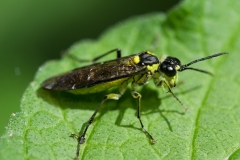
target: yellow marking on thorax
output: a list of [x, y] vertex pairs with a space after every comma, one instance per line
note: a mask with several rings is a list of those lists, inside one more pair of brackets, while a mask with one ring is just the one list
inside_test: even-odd
[[152, 66], [148, 65], [147, 66], [148, 71], [152, 71], [153, 72], [158, 69], [159, 64], [153, 64]]
[[138, 64], [140, 61], [140, 57], [138, 56], [136, 56], [133, 58], [133, 62], [136, 64]]
[[149, 51], [147, 51], [147, 54], [155, 55]]

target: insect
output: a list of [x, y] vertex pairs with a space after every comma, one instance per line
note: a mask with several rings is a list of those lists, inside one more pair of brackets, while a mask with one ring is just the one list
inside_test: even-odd
[[131, 83], [131, 93], [134, 98], [138, 99], [137, 116], [139, 120], [141, 127], [146, 134], [151, 140], [154, 144], [155, 140], [154, 137], [146, 130], [143, 123], [141, 119], [140, 106], [141, 98], [141, 94], [136, 91], [136, 87], [147, 84], [152, 78], [157, 88], [165, 86], [169, 89], [168, 90], [177, 101], [183, 106], [187, 109], [187, 108], [177, 97], [172, 91], [172, 88], [176, 86], [178, 79], [178, 72], [181, 72], [185, 70], [192, 70], [212, 75], [211, 73], [200, 69], [187, 67], [195, 63], [223, 55], [229, 53], [225, 52], [212, 55], [202, 58], [193, 61], [182, 66], [180, 60], [174, 57], [167, 56], [163, 56], [159, 59], [156, 55], [148, 51], [146, 51], [136, 54], [124, 57], [121, 57], [121, 50], [115, 49], [93, 59], [94, 62], [107, 55], [113, 52], [117, 52], [117, 59], [99, 63], [95, 63], [91, 65], [75, 69], [71, 71], [64, 74], [49, 78], [42, 83], [41, 87], [47, 90], [61, 91], [65, 91], [70, 92], [76, 94], [85, 94], [94, 93], [106, 90], [114, 86], [118, 86], [118, 93], [111, 93], [105, 96], [88, 121], [82, 134], [79, 136], [75, 134], [70, 135], [78, 140], [78, 145], [76, 155], [76, 159], [78, 159], [80, 151], [80, 146], [85, 142], [85, 138], [87, 131], [89, 127], [93, 121], [97, 113], [105, 101], [110, 99], [114, 100], [118, 100], [124, 93], [129, 83]]

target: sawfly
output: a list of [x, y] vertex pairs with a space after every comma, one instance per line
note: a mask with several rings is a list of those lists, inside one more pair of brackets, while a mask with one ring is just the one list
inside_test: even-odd
[[80, 147], [86, 140], [85, 136], [97, 113], [105, 101], [110, 99], [117, 100], [122, 96], [130, 83], [131, 83], [131, 93], [132, 97], [138, 99], [137, 112], [137, 118], [138, 118], [142, 129], [154, 144], [155, 140], [154, 137], [146, 130], [141, 119], [140, 105], [141, 99], [141, 94], [136, 91], [137, 87], [147, 84], [152, 79], [157, 87], [161, 87], [165, 86], [168, 88], [168, 92], [187, 110], [187, 106], [178, 99], [176, 95], [172, 92], [172, 88], [175, 87], [178, 81], [178, 73], [187, 70], [192, 70], [212, 75], [211, 73], [200, 69], [189, 67], [191, 65], [195, 63], [216, 57], [229, 53], [223, 52], [198, 59], [186, 64], [182, 65], [179, 59], [171, 56], [163, 56], [159, 58], [151, 52], [146, 51], [121, 58], [121, 50], [117, 49], [114, 49], [93, 59], [93, 63], [101, 58], [111, 53], [116, 52], [117, 54], [117, 58], [113, 60], [98, 63], [75, 69], [69, 72], [49, 78], [42, 83], [41, 87], [47, 90], [54, 91], [63, 91], [70, 92], [74, 94], [87, 94], [94, 93], [106, 90], [115, 86], [118, 86], [118, 92], [105, 95], [103, 99], [88, 121], [81, 135], [71, 134], [71, 136], [77, 138], [78, 142], [76, 157], [76, 159], [79, 157]]

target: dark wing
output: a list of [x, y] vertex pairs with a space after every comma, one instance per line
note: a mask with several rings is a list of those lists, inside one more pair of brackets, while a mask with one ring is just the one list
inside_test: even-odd
[[129, 56], [101, 63], [99, 63], [84, 67], [76, 69], [64, 74], [50, 78], [44, 81], [41, 86], [45, 89], [52, 90], [61, 91], [65, 91], [83, 88], [87, 87], [87, 88], [101, 83], [108, 82], [114, 80], [132, 76], [138, 74], [146, 73], [147, 71], [146, 66], [134, 64], [133, 61], [132, 61], [135, 55], [131, 55], [133, 56]]

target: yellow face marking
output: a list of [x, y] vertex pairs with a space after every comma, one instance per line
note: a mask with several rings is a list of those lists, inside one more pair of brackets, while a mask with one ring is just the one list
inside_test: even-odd
[[175, 68], [176, 72], [177, 71], [181, 68], [180, 67], [178, 64]]
[[133, 58], [133, 62], [136, 64], [138, 64], [140, 61], [140, 57], [138, 56], [136, 56]]
[[166, 80], [166, 81], [171, 88], [176, 86], [177, 81], [177, 77], [178, 77], [176, 73], [176, 75], [172, 77], [168, 77], [168, 76], [164, 74], [163, 76]]

